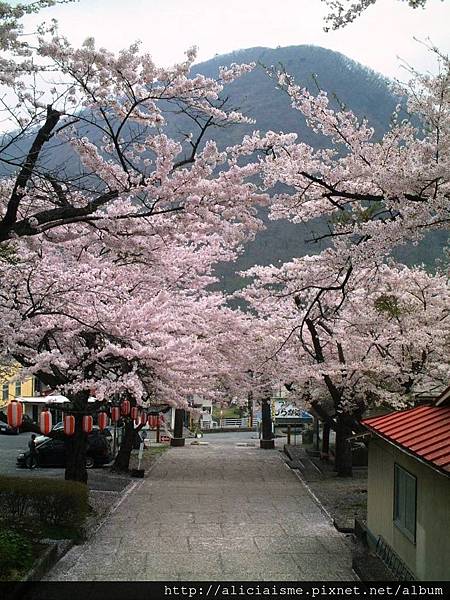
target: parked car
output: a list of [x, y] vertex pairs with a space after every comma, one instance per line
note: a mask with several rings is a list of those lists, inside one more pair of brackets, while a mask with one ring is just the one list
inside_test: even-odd
[[[56, 432], [60, 431], [62, 432], [64, 428], [64, 425], [62, 421], [57, 423], [52, 427], [52, 432]], [[42, 435], [38, 435], [35, 440], [36, 444], [42, 443], [45, 439], [46, 440], [50, 438], [47, 436]], [[103, 434], [109, 438], [113, 437], [112, 436], [111, 432], [109, 431], [110, 427], [108, 427], [103, 430]], [[92, 431], [92, 432], [96, 432], [99, 433], [100, 431], [98, 426], [94, 424]]]
[[[59, 467], [64, 468], [66, 461], [65, 445], [64, 440], [46, 438], [36, 445], [38, 467]], [[89, 468], [105, 464], [111, 461], [111, 455], [107, 437], [98, 431], [93, 431], [88, 437], [88, 443], [86, 461], [86, 467]], [[24, 468], [30, 466], [31, 455], [29, 451], [18, 454], [16, 466]]]
[[104, 428], [103, 432], [104, 434], [109, 436], [112, 440], [114, 437], [114, 431], [116, 431], [116, 441], [119, 445], [120, 444], [123, 434], [124, 430], [124, 426], [119, 426], [115, 427], [114, 425], [110, 425]]
[[6, 423], [2, 421], [0, 421], [0, 434], [12, 435], [16, 435], [19, 433], [19, 429], [11, 427]]
[[[62, 421], [61, 421], [57, 423], [52, 427], [52, 432], [62, 431], [64, 427], [64, 425]], [[35, 439], [35, 441], [36, 445], [37, 445], [50, 438], [44, 435], [38, 435]]]

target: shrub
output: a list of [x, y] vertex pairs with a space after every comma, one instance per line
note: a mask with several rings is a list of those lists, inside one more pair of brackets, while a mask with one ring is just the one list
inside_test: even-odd
[[27, 517], [32, 517], [44, 525], [68, 527], [79, 530], [83, 525], [88, 511], [88, 490], [85, 484], [76, 482], [51, 479], [33, 479], [9, 477], [0, 477], [0, 513], [3, 518], [17, 521]]
[[9, 529], [0, 529], [0, 580], [9, 578], [9, 576], [28, 570], [31, 566], [33, 562], [33, 549], [32, 542], [23, 535], [16, 531]]

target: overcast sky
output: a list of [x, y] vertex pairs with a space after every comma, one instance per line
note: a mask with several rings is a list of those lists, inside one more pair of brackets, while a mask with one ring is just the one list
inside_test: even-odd
[[447, 26], [450, 21], [450, 0], [429, 0], [425, 9], [412, 9], [398, 0], [380, 0], [354, 23], [337, 32], [325, 33], [323, 29], [326, 6], [318, 0], [80, 0], [79, 2], [42, 11], [40, 17], [56, 17], [60, 24], [60, 29], [73, 43], [78, 44], [91, 34], [101, 45], [117, 50], [139, 39], [157, 63], [167, 66], [183, 59], [185, 50], [195, 44], [199, 49], [199, 62], [233, 50], [257, 46], [272, 47], [305, 44], [315, 44], [338, 51], [387, 76], [402, 78], [401, 58], [420, 70], [431, 69], [434, 64], [424, 46], [414, 41], [414, 37], [424, 40], [428, 38], [443, 51], [450, 52], [450, 37]]

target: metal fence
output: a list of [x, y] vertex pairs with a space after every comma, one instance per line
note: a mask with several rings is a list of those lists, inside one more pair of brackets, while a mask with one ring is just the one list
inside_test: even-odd
[[414, 581], [415, 577], [399, 556], [396, 553], [384, 539], [382, 536], [379, 535], [376, 546], [376, 554], [397, 579], [403, 581]]
[[219, 420], [219, 427], [228, 428], [233, 428], [248, 427], [249, 419], [246, 417], [242, 418], [226, 418]]

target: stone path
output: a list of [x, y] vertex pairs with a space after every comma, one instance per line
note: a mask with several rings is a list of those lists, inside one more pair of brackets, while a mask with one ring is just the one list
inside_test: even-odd
[[143, 580], [207, 580], [299, 580], [352, 580], [350, 550], [342, 535], [337, 532], [293, 472], [286, 465], [280, 452], [236, 445], [236, 441], [214, 440], [211, 434], [210, 445], [170, 449], [157, 463], [148, 478], [139, 483], [104, 524], [90, 543], [74, 548], [56, 566], [47, 580]]

